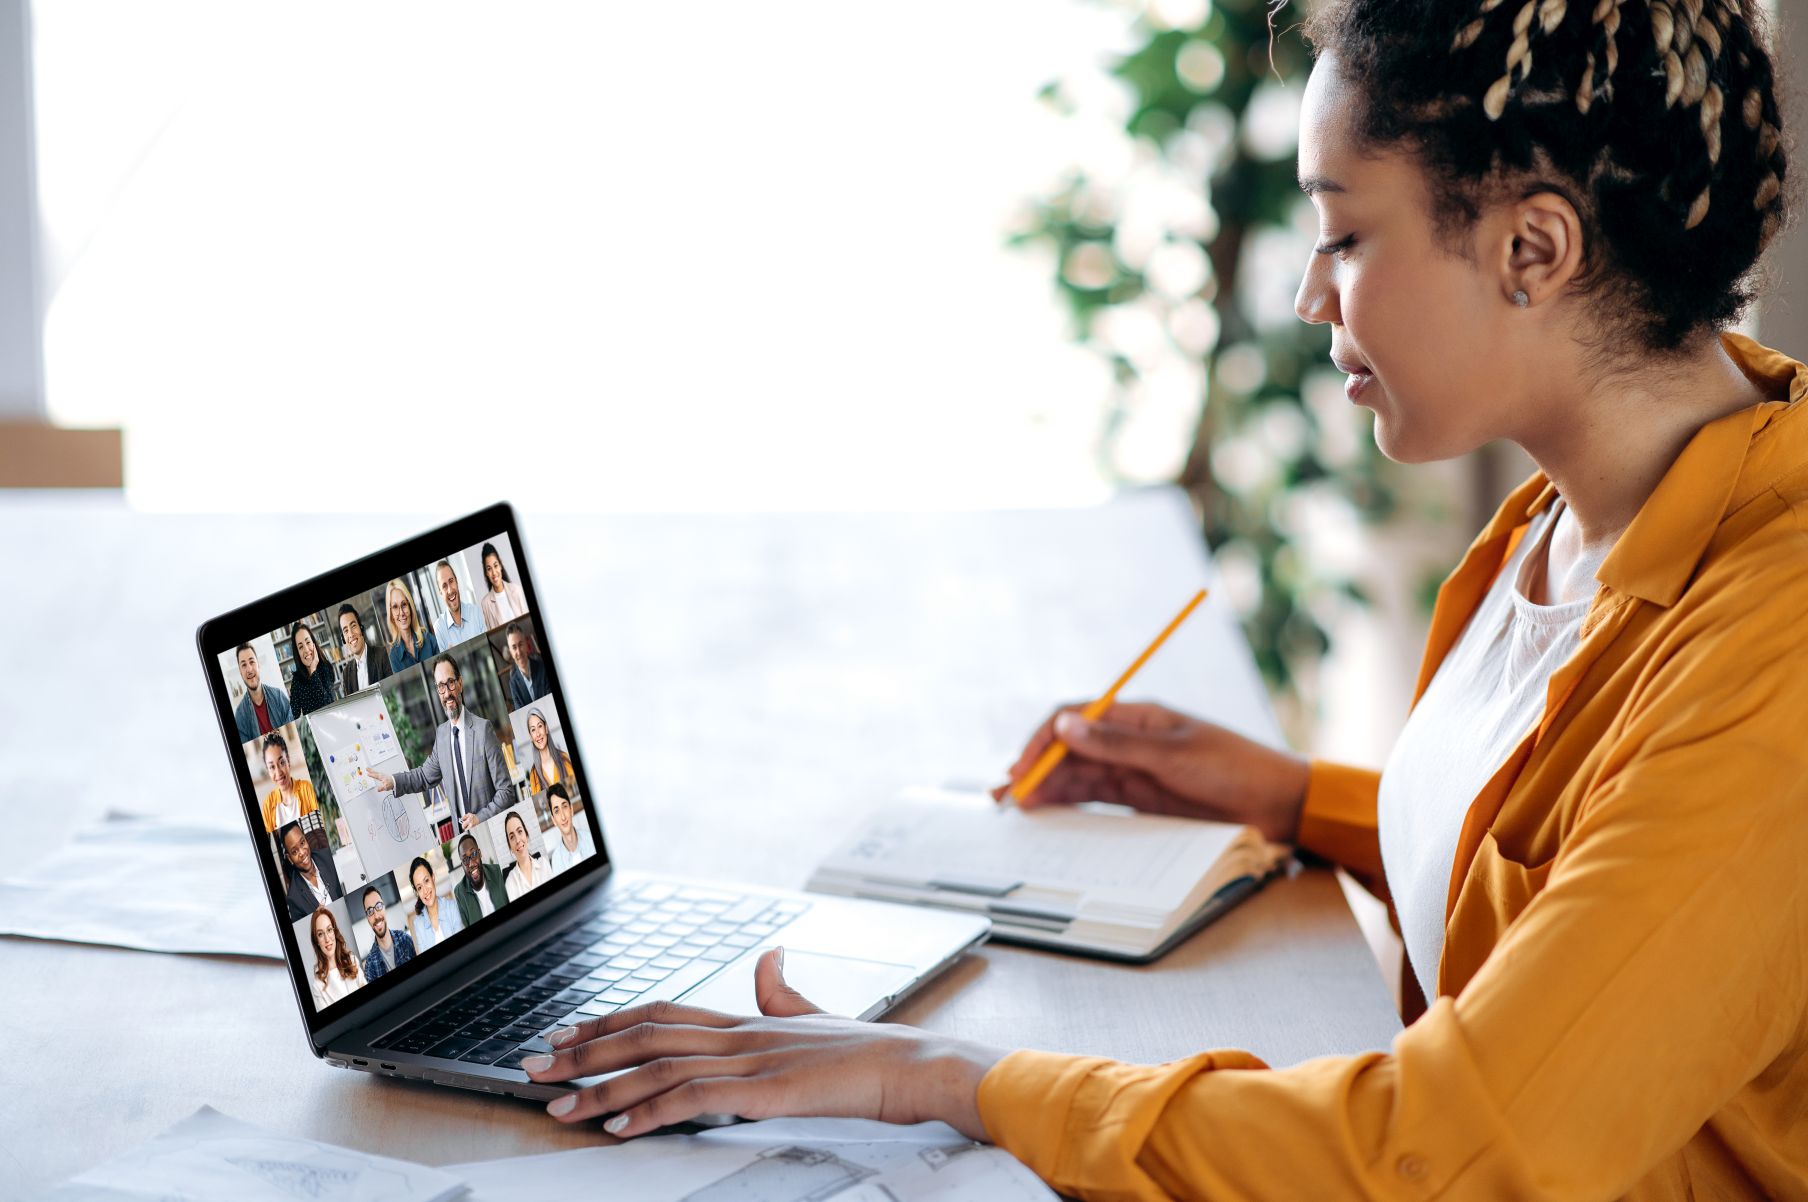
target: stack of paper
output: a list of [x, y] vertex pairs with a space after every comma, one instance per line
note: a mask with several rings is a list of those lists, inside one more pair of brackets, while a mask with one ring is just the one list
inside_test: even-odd
[[456, 1165], [440, 1170], [264, 1130], [203, 1108], [144, 1147], [83, 1174], [41, 1197], [40, 1202], [283, 1202], [305, 1199], [356, 1202], [542, 1202], [563, 1198], [597, 1198], [615, 1202], [891, 1202], [1052, 1202], [1057, 1197], [1008, 1152], [970, 1141], [940, 1122], [905, 1127], [862, 1120], [780, 1119], [713, 1130], [697, 1135], [654, 1136], [620, 1144], [545, 1155]]

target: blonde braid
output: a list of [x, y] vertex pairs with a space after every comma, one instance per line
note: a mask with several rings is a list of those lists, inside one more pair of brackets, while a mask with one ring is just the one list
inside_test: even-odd
[[1532, 56], [1529, 32], [1536, 8], [1549, 0], [1527, 0], [1516, 15], [1513, 26], [1515, 37], [1507, 52], [1505, 73], [1490, 87], [1484, 97], [1483, 108], [1490, 120], [1498, 120], [1503, 112], [1507, 98], [1512, 86], [1515, 69], [1520, 69], [1522, 81], [1532, 70]]

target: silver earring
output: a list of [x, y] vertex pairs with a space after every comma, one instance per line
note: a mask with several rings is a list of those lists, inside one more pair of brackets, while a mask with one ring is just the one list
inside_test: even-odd
[[1516, 290], [1512, 295], [1512, 301], [1518, 307], [1523, 309], [1529, 306], [1529, 294], [1524, 290]]

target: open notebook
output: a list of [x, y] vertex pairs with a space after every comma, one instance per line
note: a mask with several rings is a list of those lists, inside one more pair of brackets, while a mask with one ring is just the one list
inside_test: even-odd
[[1254, 828], [1137, 813], [1115, 806], [1054, 807], [1028, 811], [998, 807], [989, 796], [912, 788], [881, 809], [849, 840], [820, 864], [806, 886], [812, 891], [973, 911], [990, 916], [996, 939], [1138, 962], [1151, 961], [1262, 885], [1289, 859], [1289, 848], [1268, 844]]

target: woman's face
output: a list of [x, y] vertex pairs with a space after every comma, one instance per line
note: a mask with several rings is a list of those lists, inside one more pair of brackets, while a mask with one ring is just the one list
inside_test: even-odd
[[333, 925], [328, 915], [321, 914], [314, 920], [314, 939], [316, 947], [322, 957], [330, 962], [336, 953], [336, 936]]
[[529, 835], [524, 823], [517, 814], [511, 814], [505, 824], [507, 831], [507, 841], [512, 852], [518, 861], [524, 861], [527, 857], [529, 842]]
[[271, 781], [278, 789], [288, 790], [292, 783], [287, 752], [280, 746], [272, 746], [265, 749], [266, 766]]
[[528, 719], [528, 728], [532, 745], [539, 751], [545, 751], [547, 747], [548, 735], [545, 723], [536, 715], [530, 715]]
[[432, 874], [426, 866], [416, 866], [411, 881], [418, 898], [425, 904], [432, 904], [436, 899]]
[[290, 828], [284, 837], [284, 849], [289, 862], [298, 869], [305, 871], [311, 867], [311, 852], [306, 839], [297, 828]]
[[1511, 353], [1502, 351], [1516, 310], [1502, 284], [1508, 256], [1517, 248], [1509, 214], [1488, 211], [1455, 249], [1439, 241], [1427, 179], [1415, 160], [1400, 152], [1363, 153], [1351, 123], [1359, 97], [1338, 69], [1336, 55], [1325, 54], [1311, 73], [1301, 111], [1298, 175], [1319, 216], [1319, 237], [1295, 300], [1301, 320], [1332, 326], [1332, 353], [1355, 403], [1374, 410], [1376, 443], [1391, 460], [1413, 462], [1456, 457], [1500, 436], [1517, 388]]
[[294, 637], [297, 657], [310, 674], [317, 669], [319, 661], [319, 653], [309, 629], [305, 626], [297, 626]]
[[485, 577], [492, 591], [499, 591], [503, 590], [502, 567], [499, 556], [492, 554], [484, 557], [483, 564]]
[[411, 608], [406, 595], [398, 588], [390, 593], [389, 608], [392, 626], [399, 631], [410, 631], [412, 626], [411, 615]]

